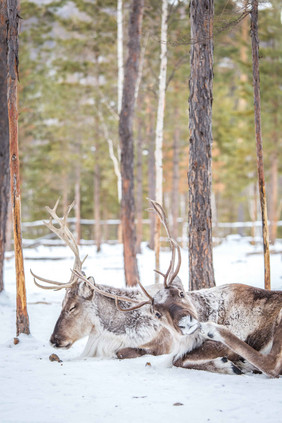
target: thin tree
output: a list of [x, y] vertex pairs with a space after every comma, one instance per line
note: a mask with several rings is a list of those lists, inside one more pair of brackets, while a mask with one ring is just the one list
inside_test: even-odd
[[7, 102], [7, 45], [6, 41], [7, 27], [7, 0], [0, 0], [0, 152], [1, 150], [0, 159], [0, 293], [4, 288], [4, 277], [3, 273], [4, 267], [4, 258], [6, 239], [6, 232], [8, 211], [9, 199], [9, 128]]
[[259, 188], [260, 199], [262, 218], [263, 239], [264, 251], [264, 279], [265, 289], [270, 289], [270, 266], [269, 243], [269, 238], [267, 218], [267, 212], [264, 174], [263, 159], [262, 132], [261, 134], [261, 114], [260, 91], [259, 68], [259, 50], [258, 27], [258, 0], [252, 0], [251, 19], [251, 28], [252, 50], [253, 74], [254, 102], [255, 123], [256, 141], [257, 165]]
[[135, 104], [135, 93], [138, 74], [140, 55], [140, 40], [143, 14], [144, 4], [144, 0], [133, 0], [130, 15], [128, 32], [129, 36], [128, 47], [128, 56], [125, 67], [122, 104], [119, 125], [119, 133], [121, 148], [121, 164], [122, 186], [121, 220], [122, 224], [122, 234], [124, 249], [124, 264], [126, 284], [130, 286], [136, 285], [138, 278], [138, 271], [136, 255], [136, 240], [135, 217], [134, 184], [134, 174], [133, 170], [134, 158], [133, 127], [133, 120]]
[[[163, 198], [163, 191], [162, 187], [163, 177], [163, 159], [162, 155], [163, 135], [163, 128], [165, 105], [166, 78], [167, 68], [167, 29], [168, 7], [168, 0], [162, 0], [162, 12], [161, 35], [161, 48], [160, 63], [159, 86], [158, 102], [157, 119], [156, 130], [155, 153], [156, 179], [156, 193], [155, 198], [158, 203], [162, 204]], [[160, 238], [161, 224], [160, 219], [155, 219], [155, 268], [158, 270], [160, 266]], [[155, 282], [159, 282], [159, 275], [156, 271], [155, 278]]]
[[9, 129], [10, 161], [11, 196], [13, 215], [14, 239], [14, 244], [16, 271], [17, 291], [17, 336], [21, 333], [29, 334], [29, 320], [27, 311], [26, 296], [25, 279], [23, 258], [21, 230], [21, 207], [20, 188], [19, 165], [18, 136], [18, 119], [17, 96], [18, 64], [18, 30], [20, 15], [19, 8], [19, 4], [17, 0], [8, 0], [8, 31], [7, 35], [8, 47], [8, 107]]
[[189, 84], [190, 89], [189, 104], [189, 129], [190, 133], [189, 146], [189, 168], [188, 172], [189, 204], [188, 220], [189, 234], [189, 282], [191, 290], [215, 286], [213, 264], [212, 241], [211, 179], [211, 158], [212, 136], [212, 108], [213, 60], [213, 16], [214, 4], [213, 0], [193, 0], [190, 4], [191, 26], [191, 72]]

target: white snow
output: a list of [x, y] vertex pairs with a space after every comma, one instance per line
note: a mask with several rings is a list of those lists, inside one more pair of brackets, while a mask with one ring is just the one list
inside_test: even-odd
[[[221, 375], [206, 372], [167, 367], [167, 356], [155, 357], [147, 356], [131, 360], [116, 360], [78, 359], [86, 340], [81, 340], [68, 350], [55, 350], [49, 344], [49, 338], [59, 315], [64, 292], [45, 291], [38, 288], [33, 284], [29, 269], [45, 277], [61, 281], [68, 280], [73, 261], [71, 253], [64, 247], [41, 247], [24, 250], [28, 308], [32, 336], [21, 335], [19, 344], [14, 345], [15, 327], [15, 275], [13, 258], [7, 259], [5, 265], [5, 292], [0, 295], [0, 419], [1, 423], [44, 423], [83, 422], [106, 423], [129, 422], [140, 423], [170, 422], [187, 423], [208, 422], [221, 423], [253, 421], [257, 423], [279, 423], [282, 418], [282, 378], [273, 380], [261, 375]], [[251, 246], [246, 238], [231, 236], [214, 250], [214, 265], [217, 284], [237, 282], [263, 287], [263, 254], [246, 255], [262, 248]], [[124, 286], [122, 245], [103, 245], [101, 254], [96, 254], [94, 247], [87, 246], [81, 247], [82, 256], [88, 253], [85, 269], [87, 275], [93, 275], [97, 283], [107, 283], [114, 286]], [[145, 286], [154, 282], [154, 254], [143, 244], [143, 254], [138, 256], [141, 279]], [[272, 288], [282, 290], [281, 254], [271, 254]], [[183, 249], [180, 275], [187, 288], [188, 270], [188, 254]], [[165, 271], [169, 262], [170, 252], [165, 250], [161, 255], [161, 270]], [[63, 362], [50, 362], [48, 356], [53, 353], [57, 353]], [[282, 243], [277, 243], [276, 250], [282, 250]], [[62, 259], [50, 260], [54, 257]]]

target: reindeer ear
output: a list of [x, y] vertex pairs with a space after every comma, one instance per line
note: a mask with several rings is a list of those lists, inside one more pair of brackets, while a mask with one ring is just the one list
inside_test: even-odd
[[78, 295], [85, 299], [90, 300], [92, 298], [93, 294], [93, 289], [85, 282], [80, 282], [78, 288]]

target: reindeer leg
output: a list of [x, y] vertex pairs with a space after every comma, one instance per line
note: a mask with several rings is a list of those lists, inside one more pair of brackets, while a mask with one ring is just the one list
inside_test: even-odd
[[123, 359], [134, 358], [149, 354], [154, 356], [166, 354], [170, 353], [171, 347], [171, 341], [172, 341], [170, 333], [167, 329], [163, 328], [159, 333], [157, 337], [156, 337], [151, 341], [137, 348], [124, 348], [119, 350], [116, 354], [119, 359]]
[[263, 373], [270, 377], [278, 377], [282, 369], [282, 345], [281, 341], [282, 337], [282, 322], [279, 323], [274, 332], [273, 345], [269, 354], [265, 355], [254, 349], [229, 331], [226, 327], [210, 322], [201, 323], [201, 332], [209, 339], [220, 342], [245, 359]]
[[187, 353], [182, 357], [176, 359], [173, 363], [174, 366], [179, 367], [190, 369], [210, 371], [210, 372], [228, 374], [242, 374], [242, 372], [232, 361], [237, 361], [241, 358], [236, 355], [228, 348], [221, 343], [207, 340], [199, 347]]

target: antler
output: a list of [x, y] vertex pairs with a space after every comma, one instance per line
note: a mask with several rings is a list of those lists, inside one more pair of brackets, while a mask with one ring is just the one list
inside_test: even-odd
[[[120, 296], [106, 292], [97, 287], [95, 284], [93, 284], [91, 280], [86, 278], [82, 273], [76, 270], [72, 270], [72, 273], [78, 278], [82, 280], [87, 283], [90, 287], [98, 293], [109, 298], [111, 298], [115, 300], [116, 306], [119, 310], [124, 312], [126, 311], [130, 311], [135, 310], [147, 304], [152, 304], [152, 298], [141, 284], [139, 281], [140, 286], [145, 294], [149, 297], [149, 300], [144, 301], [140, 302], [131, 298], [122, 296]], [[124, 309], [120, 307], [118, 303], [119, 301], [123, 301], [133, 303], [137, 304], [136, 305], [132, 307]]]
[[[45, 207], [50, 215], [50, 220], [47, 222], [42, 222], [65, 243], [72, 251], [74, 253], [75, 259], [73, 267], [73, 270], [81, 271], [84, 262], [87, 256], [81, 261], [79, 254], [78, 246], [73, 235], [67, 226], [67, 219], [69, 214], [71, 210], [74, 205], [74, 202], [68, 206], [66, 212], [61, 219], [57, 214], [57, 209], [60, 199], [58, 199], [53, 209], [52, 209], [47, 206]], [[35, 274], [30, 270], [34, 278], [34, 283], [39, 287], [43, 289], [51, 289], [58, 290], [71, 287], [77, 280], [77, 276], [75, 276], [72, 272], [69, 282], [66, 283], [58, 282], [46, 279]], [[38, 283], [36, 280], [37, 279], [45, 283], [52, 285], [50, 286], [45, 286]], [[58, 227], [53, 225], [53, 219], [58, 225]]]
[[[165, 288], [168, 288], [177, 275], [180, 269], [181, 265], [181, 251], [179, 246], [177, 242], [172, 237], [169, 229], [166, 215], [164, 210], [162, 206], [157, 202], [153, 200], [148, 198], [153, 208], [153, 209], [159, 217], [166, 231], [172, 250], [172, 255], [169, 267], [165, 275], [164, 275], [157, 270], [154, 270], [164, 276], [164, 282]], [[175, 270], [174, 271], [175, 259], [175, 250], [177, 250], [178, 256], [178, 262]]]

